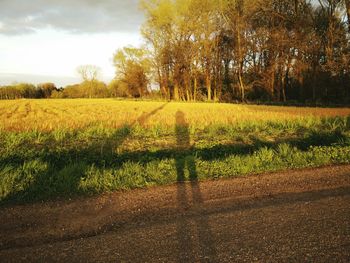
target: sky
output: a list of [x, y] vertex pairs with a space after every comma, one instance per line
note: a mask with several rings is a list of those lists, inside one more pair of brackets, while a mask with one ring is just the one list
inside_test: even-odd
[[142, 42], [140, 34], [140, 27], [143, 22], [143, 16], [138, 7], [138, 0], [0, 0], [0, 85], [6, 85], [15, 82], [28, 82], [36, 84], [43, 82], [54, 82], [58, 87], [79, 82], [79, 76], [75, 69], [80, 65], [91, 64], [101, 68], [101, 80], [110, 81], [114, 75], [114, 68], [112, 62], [113, 54], [117, 49], [128, 45], [139, 46]]

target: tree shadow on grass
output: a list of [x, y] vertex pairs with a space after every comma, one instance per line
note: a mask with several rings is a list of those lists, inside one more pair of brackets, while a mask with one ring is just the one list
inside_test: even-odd
[[308, 150], [310, 146], [328, 146], [348, 139], [338, 130], [332, 131], [310, 132], [307, 136], [300, 138], [281, 139], [274, 142], [265, 141], [258, 138], [252, 138], [253, 143], [249, 145], [239, 144], [230, 144], [216, 145], [212, 147], [198, 148], [190, 145], [190, 138], [189, 125], [185, 120], [184, 114], [179, 111], [176, 115], [176, 147], [154, 151], [147, 150], [118, 153], [115, 149], [119, 147], [131, 136], [133, 125], [144, 125], [148, 119], [166, 106], [165, 104], [148, 113], [144, 113], [130, 125], [117, 129], [111, 134], [94, 141], [78, 144], [73, 147], [51, 147], [47, 145], [45, 149], [39, 152], [32, 149], [27, 153], [13, 150], [10, 155], [0, 157], [0, 177], [9, 166], [10, 173], [18, 172], [12, 179], [17, 188], [10, 190], [11, 194], [7, 195], [1, 202], [15, 201], [24, 202], [41, 200], [85, 194], [93, 194], [101, 191], [92, 188], [88, 191], [80, 188], [80, 183], [87, 175], [89, 169], [94, 168], [102, 170], [107, 169], [116, 171], [120, 169], [126, 164], [148, 165], [150, 162], [166, 160], [175, 160], [177, 176], [177, 182], [185, 179], [185, 170], [191, 176], [190, 171], [195, 171], [195, 161], [208, 161], [223, 160], [231, 155], [247, 156], [263, 148], [278, 149], [279, 145], [285, 143], [302, 151]]
[[15, 151], [9, 156], [0, 159], [0, 168], [7, 167], [7, 174], [2, 175], [7, 177], [17, 189], [5, 197], [1, 202], [5, 203], [14, 202], [26, 202], [56, 198], [57, 197], [67, 197], [84, 194], [84, 190], [80, 189], [79, 185], [81, 181], [87, 173], [89, 168], [94, 167], [112, 167], [116, 157], [116, 149], [123, 144], [126, 139], [131, 135], [132, 127], [136, 125], [144, 125], [148, 119], [163, 109], [169, 103], [166, 103], [148, 113], [144, 113], [130, 125], [127, 125], [115, 130], [111, 135], [101, 140], [89, 142], [73, 149], [62, 147], [58, 150], [49, 146], [43, 151], [38, 152], [33, 150], [28, 154], [23, 154]]

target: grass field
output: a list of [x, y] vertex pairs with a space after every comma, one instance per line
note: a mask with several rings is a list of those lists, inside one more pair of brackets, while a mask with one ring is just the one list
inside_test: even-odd
[[123, 101], [108, 99], [99, 100], [32, 100], [0, 101], [0, 199], [1, 203], [12, 202], [24, 202], [98, 193], [172, 183], [178, 181], [212, 179], [293, 168], [312, 167], [333, 164], [350, 163], [350, 108], [306, 108], [194, 103], [178, 103]]

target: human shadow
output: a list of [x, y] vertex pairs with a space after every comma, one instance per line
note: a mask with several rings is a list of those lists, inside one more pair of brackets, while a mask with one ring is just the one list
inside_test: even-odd
[[[20, 203], [59, 198], [65, 198], [78, 195], [97, 194], [104, 190], [92, 187], [82, 189], [80, 182], [88, 176], [90, 169], [98, 171], [108, 169], [115, 171], [130, 163], [145, 166], [154, 161], [175, 160], [178, 183], [186, 180], [186, 173], [191, 183], [196, 182], [197, 177], [195, 160], [206, 161], [224, 160], [230, 156], [236, 155], [243, 157], [248, 156], [261, 149], [267, 148], [278, 152], [280, 144], [286, 144], [301, 151], [307, 151], [312, 146], [328, 146], [347, 143], [348, 136], [340, 130], [320, 131], [307, 130], [305, 136], [290, 138], [281, 138], [274, 141], [263, 140], [258, 137], [251, 137], [252, 143], [248, 144], [234, 142], [205, 147], [196, 147], [191, 145], [189, 125], [186, 121], [183, 112], [178, 112], [175, 117], [176, 121], [175, 133], [176, 144], [171, 147], [154, 150], [147, 149], [128, 151], [122, 151], [121, 147], [133, 134], [134, 127], [138, 125], [147, 125], [147, 121], [167, 105], [166, 103], [148, 112], [144, 112], [135, 120], [111, 132], [95, 134], [94, 130], [82, 140], [79, 133], [68, 133], [67, 137], [62, 138], [62, 145], [56, 141], [52, 134], [47, 134], [47, 140], [42, 142], [39, 147], [30, 137], [16, 146], [7, 151], [1, 152], [0, 157], [0, 171], [8, 178], [14, 181], [10, 187], [18, 187], [0, 201], [0, 205], [4, 202], [16, 202]], [[4, 144], [0, 140], [0, 148]], [[195, 184], [192, 189], [196, 189]]]
[[[189, 125], [186, 121], [184, 113], [178, 110], [175, 117], [176, 119], [176, 123], [175, 130], [178, 153], [175, 157], [175, 163], [177, 175], [177, 199], [179, 210], [182, 214], [179, 219], [177, 227], [177, 237], [179, 244], [178, 250], [180, 262], [187, 262], [197, 260], [200, 262], [217, 262], [217, 256], [212, 233], [210, 227], [207, 216], [203, 214], [198, 217], [192, 223], [185, 215], [190, 206], [196, 207], [203, 205], [203, 200], [196, 169], [195, 158], [193, 155], [186, 155], [186, 150], [191, 149]], [[192, 205], [190, 202], [190, 195], [192, 195]], [[186, 175], [188, 175], [188, 179], [186, 179]], [[189, 184], [185, 182], [189, 180]]]

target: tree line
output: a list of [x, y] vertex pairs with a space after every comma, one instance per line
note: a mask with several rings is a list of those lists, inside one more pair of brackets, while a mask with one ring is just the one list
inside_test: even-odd
[[321, 0], [315, 1], [299, 0], [142, 0], [142, 6], [147, 20], [142, 28], [142, 33], [147, 43], [149, 66], [152, 74], [153, 80], [157, 82], [163, 96], [169, 99], [189, 101], [204, 100], [210, 101], [257, 100], [285, 101], [292, 100], [303, 102], [309, 101], [336, 102], [349, 102], [350, 86], [350, 0]]
[[145, 44], [139, 48], [127, 46], [115, 52], [113, 62], [117, 72], [115, 77], [108, 85], [98, 80], [99, 67], [91, 65], [80, 66], [77, 70], [82, 77], [82, 83], [59, 89], [51, 85], [49, 90], [28, 84], [21, 84], [0, 88], [0, 99], [28, 97], [33, 98], [54, 98], [159, 97], [169, 100], [194, 101], [220, 101], [224, 102], [241, 101], [261, 101], [284, 102], [288, 101], [330, 103], [350, 103], [350, 0], [166, 0], [141, 0], [141, 6], [146, 18], [141, 30]]
[[[137, 84], [139, 80], [144, 81], [146, 77], [138, 74], [139, 67], [135, 67], [135, 71], [131, 71], [127, 74], [128, 78], [127, 82], [117, 78], [111, 81], [108, 85], [102, 81], [98, 80], [100, 73], [100, 68], [94, 65], [82, 65], [77, 68], [77, 73], [82, 77], [82, 82], [77, 84], [68, 85], [63, 88], [57, 88], [55, 84], [50, 82], [35, 85], [28, 83], [18, 83], [4, 86], [0, 86], [0, 99], [18, 99], [27, 98], [31, 99], [50, 98], [102, 98], [123, 97], [127, 97], [131, 98], [136, 97], [143, 97], [146, 95], [155, 94], [157, 97], [157, 91], [151, 92], [146, 88], [142, 90]], [[134, 50], [130, 48], [125, 48], [127, 49]], [[133, 85], [133, 79], [135, 83]]]
[[45, 83], [37, 85], [26, 83], [21, 83], [10, 85], [0, 87], [0, 100], [5, 100], [22, 99], [26, 98], [31, 99], [43, 99], [52, 98], [56, 99], [61, 98], [100, 98], [123, 97], [133, 97], [126, 91], [124, 91], [113, 81], [108, 85], [103, 82], [98, 80], [92, 81], [84, 81], [81, 83], [72, 85], [68, 85], [63, 88], [57, 88], [54, 83]]
[[32, 84], [24, 83], [19, 83], [17, 84], [9, 85], [0, 87], [0, 99], [12, 99], [31, 98], [35, 99], [44, 98], [49, 98], [55, 93], [53, 92], [58, 92], [58, 90], [55, 85], [56, 84], [50, 83], [46, 83], [40, 84], [36, 86]]

